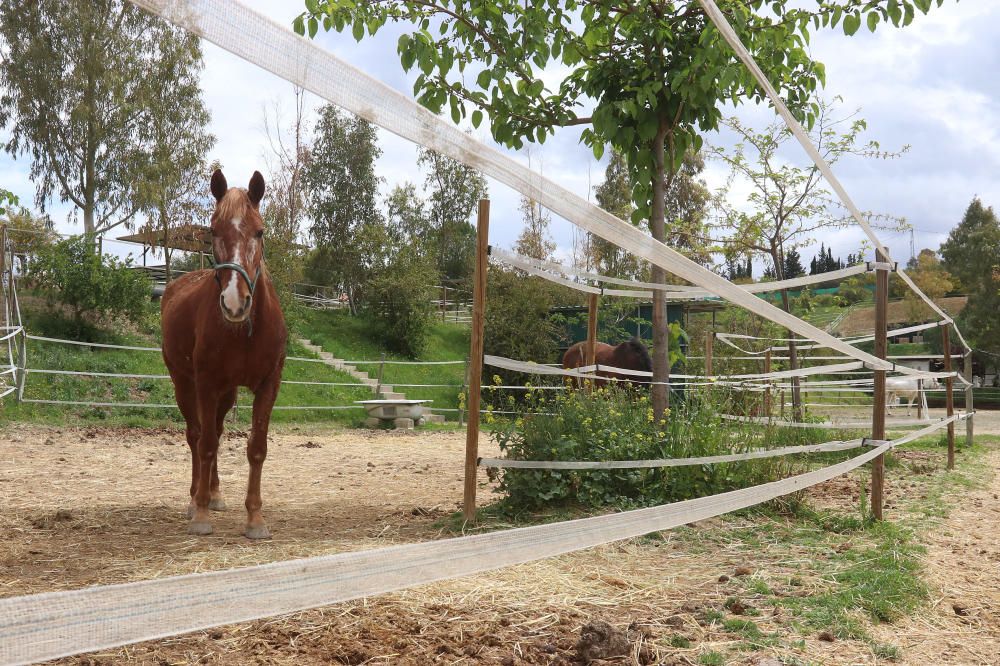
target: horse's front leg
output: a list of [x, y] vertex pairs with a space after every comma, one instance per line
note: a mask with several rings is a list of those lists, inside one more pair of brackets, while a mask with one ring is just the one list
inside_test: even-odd
[[193, 496], [193, 513], [188, 529], [189, 534], [202, 535], [211, 534], [213, 530], [209, 513], [211, 497], [213, 471], [216, 467], [219, 439], [218, 431], [213, 426], [217, 414], [218, 396], [199, 394], [198, 405], [199, 422], [207, 426], [200, 428], [197, 449], [198, 462], [197, 471], [197, 486]]
[[244, 536], [251, 539], [268, 539], [271, 535], [262, 515], [261, 481], [262, 469], [267, 453], [267, 439], [270, 417], [277, 394], [280, 377], [280, 370], [275, 380], [269, 380], [263, 385], [257, 388], [254, 399], [251, 431], [248, 442], [247, 455], [250, 468], [247, 493], [245, 503], [247, 511], [247, 523]]

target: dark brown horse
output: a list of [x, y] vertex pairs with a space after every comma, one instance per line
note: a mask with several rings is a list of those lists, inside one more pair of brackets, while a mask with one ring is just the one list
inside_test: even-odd
[[[647, 348], [636, 336], [616, 346], [600, 342], [595, 343], [595, 357], [597, 365], [649, 372], [652, 370], [652, 362]], [[588, 365], [586, 355], [587, 342], [580, 342], [571, 346], [564, 354], [562, 364], [565, 369], [572, 369]], [[597, 374], [603, 377], [640, 382], [648, 382], [649, 378], [640, 377], [618, 373], [608, 372], [599, 367]], [[599, 379], [595, 383], [600, 386], [608, 382]]]
[[211, 178], [211, 191], [218, 203], [210, 222], [215, 268], [187, 273], [169, 284], [161, 300], [163, 355], [175, 389], [176, 401], [186, 421], [186, 437], [193, 457], [188, 533], [206, 536], [212, 532], [209, 510], [225, 510], [225, 504], [219, 490], [217, 452], [225, 416], [236, 400], [238, 386], [248, 387], [254, 394], [251, 431], [247, 449], [250, 471], [245, 505], [248, 513], [245, 535], [252, 539], [270, 538], [269, 531], [262, 516], [260, 487], [262, 467], [266, 456], [269, 420], [279, 387], [285, 355], [287, 332], [281, 307], [263, 261], [263, 224], [258, 208], [266, 187], [259, 171], [254, 173], [247, 190], [228, 187], [223, 173], [217, 169]]

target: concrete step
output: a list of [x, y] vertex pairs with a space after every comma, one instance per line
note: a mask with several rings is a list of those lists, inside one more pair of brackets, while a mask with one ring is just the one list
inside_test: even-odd
[[426, 411], [423, 415], [422, 419], [428, 423], [441, 424], [445, 423], [445, 416], [440, 414], [426, 413]]

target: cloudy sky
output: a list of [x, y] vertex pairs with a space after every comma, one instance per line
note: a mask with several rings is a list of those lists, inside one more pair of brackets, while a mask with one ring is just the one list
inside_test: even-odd
[[[838, 30], [814, 33], [811, 46], [815, 57], [827, 66], [826, 97], [842, 96], [844, 110], [858, 109], [868, 123], [868, 136], [890, 151], [909, 144], [909, 153], [888, 163], [846, 158], [834, 169], [860, 208], [904, 217], [913, 226], [916, 249], [938, 246], [975, 195], [991, 205], [1000, 205], [1000, 39], [1000, 0], [949, 1], [901, 31], [882, 26], [874, 35], [863, 29], [849, 39]], [[264, 109], [283, 109], [286, 120], [292, 108], [292, 85], [210, 44], [205, 44], [204, 96], [213, 117], [211, 130], [219, 140], [211, 156], [223, 162], [230, 184], [245, 184], [255, 168], [265, 171]], [[516, 157], [585, 198], [602, 179], [604, 167], [579, 140], [579, 129], [563, 131], [545, 144], [522, 150]], [[413, 76], [403, 73], [394, 49], [398, 32], [388, 28], [359, 44], [350, 35], [319, 33], [316, 41], [340, 57], [399, 90], [411, 94]], [[416, 164], [416, 146], [387, 132], [379, 131], [382, 154], [377, 167], [385, 192], [398, 183], [424, 181]], [[491, 181], [492, 216], [491, 243], [509, 247], [521, 230], [517, 193]], [[0, 185], [14, 191], [26, 203], [34, 199], [27, 158], [0, 157]], [[245, 4], [288, 26], [302, 5], [295, 1], [251, 0]], [[856, 251], [864, 238], [859, 230], [848, 229], [820, 238], [841, 255]], [[758, 128], [775, 119], [769, 107], [743, 107], [725, 111]], [[572, 224], [556, 218], [551, 229], [562, 257], [568, 257], [575, 237]], [[910, 233], [882, 233], [895, 259], [905, 260], [910, 254]], [[79, 230], [66, 221], [68, 208], [53, 201], [52, 215], [61, 231]], [[726, 175], [722, 166], [710, 163], [704, 175], [710, 187], [720, 187]], [[805, 167], [808, 159], [797, 145], [789, 144], [782, 158]], [[731, 135], [706, 136], [710, 144], [732, 145]], [[474, 134], [486, 143], [492, 140], [482, 129]], [[313, 109], [323, 101], [310, 96], [308, 106]], [[802, 252], [808, 262], [813, 250]]]

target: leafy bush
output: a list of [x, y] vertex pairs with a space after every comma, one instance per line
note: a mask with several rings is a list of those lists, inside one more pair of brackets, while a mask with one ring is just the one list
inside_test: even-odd
[[405, 248], [398, 253], [389, 266], [370, 282], [366, 290], [367, 308], [377, 324], [380, 334], [388, 348], [413, 358], [417, 357], [425, 348], [432, 317], [433, 286], [436, 279], [436, 273], [431, 264], [411, 248]]
[[[504, 269], [498, 266], [490, 266], [487, 281], [487, 306], [484, 318], [485, 352], [488, 354], [541, 363], [556, 361], [558, 327], [550, 317], [550, 311], [557, 301], [557, 292], [553, 285], [537, 277], [529, 277], [517, 271]], [[504, 383], [523, 384], [531, 378], [518, 373], [499, 371]]]
[[[646, 396], [622, 389], [598, 389], [589, 395], [584, 391], [574, 391], [554, 396], [548, 391], [531, 391], [523, 414], [515, 419], [495, 419], [491, 412], [511, 409], [513, 401], [502, 406], [494, 404], [487, 409], [486, 421], [491, 424], [491, 436], [509, 459], [583, 461], [657, 459], [715, 455], [821, 441], [833, 438], [833, 433], [803, 428], [772, 428], [723, 420], [718, 416], [728, 398], [692, 393], [683, 401], [676, 401], [666, 420], [654, 424], [651, 406]], [[505, 469], [496, 473], [507, 510], [534, 510], [555, 504], [577, 504], [590, 507], [655, 505], [708, 495], [776, 480], [793, 474], [798, 465], [786, 456], [713, 465], [625, 470], [557, 471], [524, 469]]]
[[85, 320], [85, 316], [121, 317], [140, 325], [149, 311], [151, 284], [147, 277], [130, 268], [131, 261], [122, 261], [112, 256], [98, 254], [91, 239], [77, 235], [41, 249], [29, 270], [29, 277], [51, 305], [58, 302], [71, 309], [76, 335], [86, 335], [90, 329]]
[[866, 275], [860, 275], [851, 277], [844, 281], [838, 289], [838, 294], [846, 305], [852, 305], [873, 299], [873, 292], [866, 286], [871, 282]]

